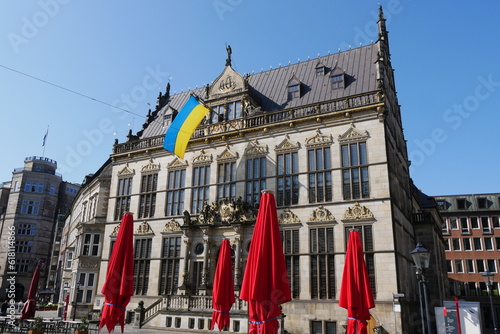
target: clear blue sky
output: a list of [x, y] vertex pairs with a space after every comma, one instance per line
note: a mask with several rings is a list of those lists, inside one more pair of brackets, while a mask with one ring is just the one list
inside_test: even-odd
[[[57, 161], [64, 180], [80, 184], [86, 174], [94, 173], [110, 155], [115, 137], [122, 143], [129, 129], [140, 130], [148, 109], [154, 107], [158, 95], [170, 80], [173, 94], [212, 82], [224, 68], [227, 43], [232, 47], [233, 67], [241, 73], [264, 70], [274, 67], [370, 42], [377, 39], [375, 27], [378, 2], [354, 0], [288, 1], [236, 0], [193, 0], [189, 1], [155, 0], [142, 1], [10, 0], [2, 2], [0, 14], [0, 99], [1, 150], [0, 181], [10, 181], [14, 168], [23, 166], [24, 157], [43, 154], [42, 139], [50, 125], [44, 155]], [[500, 79], [499, 2], [495, 0], [430, 2], [403, 0], [380, 1], [385, 11], [399, 102], [402, 107], [403, 125], [412, 163], [411, 176], [422, 191], [430, 195], [500, 192], [499, 171]], [[67, 89], [62, 89], [4, 68], [15, 70]]]

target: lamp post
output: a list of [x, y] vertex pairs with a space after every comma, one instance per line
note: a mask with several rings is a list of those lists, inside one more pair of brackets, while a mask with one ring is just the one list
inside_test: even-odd
[[482, 273], [483, 278], [486, 284], [490, 302], [490, 306], [492, 315], [492, 319], [494, 331], [495, 334], [497, 333], [497, 324], [496, 319], [495, 310], [492, 297], [492, 293], [493, 281], [494, 273], [493, 273], [488, 270], [486, 270], [486, 271]]
[[80, 289], [80, 282], [78, 282], [76, 283], [75, 296], [73, 304], [73, 313], [72, 320], [75, 321], [76, 317], [76, 313], [78, 298], [78, 293]]
[[[422, 330], [424, 334], [426, 333], [426, 327], [427, 329], [427, 333], [431, 334], [431, 326], [429, 308], [427, 293], [426, 283], [425, 278], [423, 274], [423, 270], [429, 268], [430, 252], [424, 248], [420, 242], [418, 242], [415, 249], [410, 253], [412, 257], [413, 261], [415, 265], [417, 278], [419, 281], [419, 293], [420, 305], [422, 320]], [[426, 322], [424, 319], [423, 304], [425, 308], [425, 314]], [[421, 301], [423, 297], [424, 301]]]

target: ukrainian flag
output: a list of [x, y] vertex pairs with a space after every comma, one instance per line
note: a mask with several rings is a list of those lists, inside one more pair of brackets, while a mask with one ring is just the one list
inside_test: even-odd
[[190, 138], [209, 110], [209, 109], [199, 103], [195, 97], [191, 96], [177, 115], [167, 130], [164, 141], [164, 149], [173, 153], [183, 159], [188, 142]]

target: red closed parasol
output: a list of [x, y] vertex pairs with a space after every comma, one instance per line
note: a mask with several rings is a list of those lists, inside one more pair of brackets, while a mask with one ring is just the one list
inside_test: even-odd
[[21, 313], [21, 319], [26, 319], [33, 318], [35, 314], [36, 310], [36, 296], [38, 288], [39, 279], [41, 267], [44, 263], [44, 260], [40, 259], [38, 262], [31, 281], [26, 302], [24, 304]]
[[106, 326], [109, 333], [113, 331], [117, 323], [121, 324], [122, 334], [124, 330], [125, 310], [134, 292], [134, 286], [133, 277], [134, 271], [133, 248], [133, 216], [127, 212], [123, 217], [119, 229], [115, 244], [111, 254], [107, 271], [105, 282], [101, 291], [105, 297], [99, 325], [99, 331], [102, 327]]
[[341, 289], [340, 293], [339, 306], [348, 310], [348, 315], [347, 334], [367, 334], [367, 322], [370, 318], [370, 309], [375, 307], [372, 291], [370, 285], [367, 268], [364, 259], [360, 236], [357, 231], [353, 230], [349, 232], [349, 234]]
[[231, 250], [229, 240], [223, 240], [221, 245], [214, 279], [212, 297], [213, 310], [212, 317], [212, 321], [210, 329], [214, 329], [216, 322], [218, 325], [219, 331], [228, 330], [230, 317], [229, 312], [235, 300], [234, 293], [234, 286], [232, 272]]
[[244, 276], [240, 295], [240, 299], [248, 301], [250, 327], [248, 333], [277, 334], [279, 325], [278, 318], [282, 312], [279, 306], [291, 300], [291, 295], [279, 227], [275, 199], [273, 193], [264, 190], [261, 198]]

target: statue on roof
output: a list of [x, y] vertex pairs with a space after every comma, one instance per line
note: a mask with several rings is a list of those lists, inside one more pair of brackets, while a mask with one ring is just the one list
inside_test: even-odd
[[231, 66], [231, 58], [232, 50], [229, 44], [228, 46], [227, 44], [226, 49], [228, 56], [226, 60], [226, 66]]

